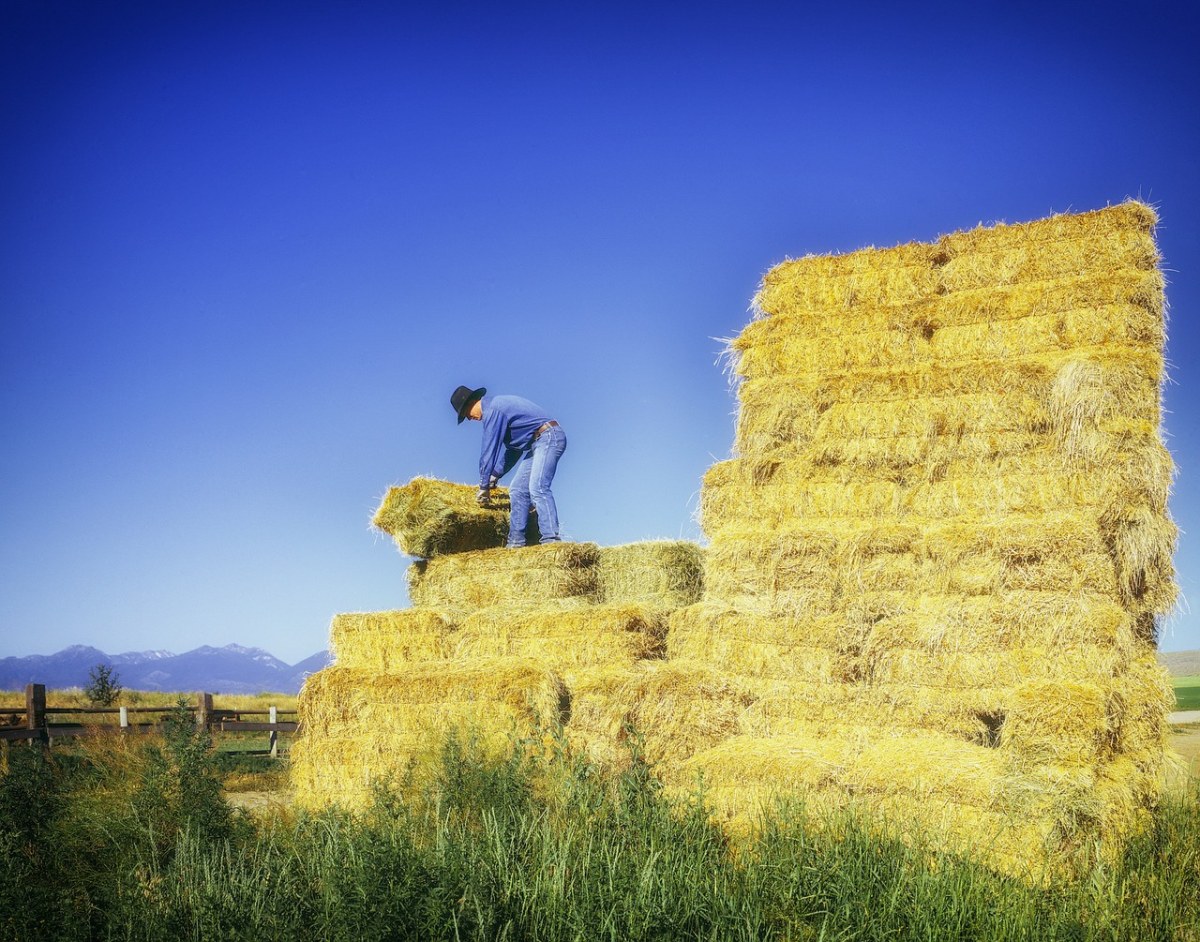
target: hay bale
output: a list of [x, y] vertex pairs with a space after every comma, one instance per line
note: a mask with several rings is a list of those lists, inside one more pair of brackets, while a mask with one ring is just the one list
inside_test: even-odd
[[[732, 345], [737, 375], [750, 379], [816, 369], [837, 370], [906, 367], [926, 363], [949, 366], [987, 359], [1034, 356], [1095, 346], [1161, 347], [1165, 338], [1162, 311], [1141, 302], [1147, 290], [1135, 282], [1129, 296], [1079, 307], [1039, 307], [1019, 317], [999, 320], [977, 316], [956, 322], [955, 309], [942, 300], [900, 311], [888, 311], [888, 322], [870, 330], [859, 323], [856, 330], [836, 329], [799, 330], [774, 318], [752, 324]], [[1135, 273], [1133, 280], [1157, 283], [1158, 275]]]
[[912, 684], [867, 685], [855, 682], [820, 683], [791, 680], [758, 685], [762, 695], [740, 716], [738, 732], [745, 736], [764, 737], [820, 736], [831, 733], [845, 737], [862, 728], [878, 728], [902, 732], [941, 732], [977, 745], [998, 746], [998, 725], [1003, 722], [1005, 704], [1009, 703], [1010, 691], [993, 686], [951, 690]]
[[987, 810], [1008, 810], [1010, 770], [1008, 760], [999, 751], [934, 732], [914, 733], [864, 729], [847, 736], [832, 735], [764, 738], [737, 736], [699, 754], [668, 773], [668, 783], [677, 786], [703, 781], [706, 787], [764, 786], [801, 791], [836, 787], [857, 796], [907, 795], [914, 798], [938, 797]]
[[334, 725], [344, 728], [369, 727], [382, 733], [411, 724], [425, 706], [437, 710], [448, 705], [469, 704], [511, 711], [511, 715], [533, 725], [550, 725], [561, 720], [564, 691], [559, 677], [536, 662], [518, 658], [481, 658], [468, 663], [429, 663], [414, 665], [400, 673], [383, 674], [334, 666], [307, 677], [297, 704], [306, 733], [319, 731]]
[[408, 571], [409, 592], [414, 605], [455, 613], [462, 613], [499, 605], [527, 605], [532, 602], [576, 598], [595, 600], [598, 595], [599, 548], [595, 544], [563, 542], [513, 549], [504, 548], [456, 553], [414, 562]]
[[1030, 648], [1040, 644], [1059, 650], [1076, 650], [1088, 647], [1132, 648], [1136, 634], [1134, 618], [1110, 596], [1070, 592], [1030, 592], [1022, 591], [972, 596], [906, 593], [884, 594], [859, 600], [854, 610], [859, 622], [870, 622], [869, 634], [862, 645], [885, 649], [915, 648], [932, 653], [956, 651], [986, 654], [1001, 649]]
[[[972, 859], [1002, 873], [1032, 883], [1045, 883], [1049, 877], [1071, 871], [1059, 849], [1062, 841], [1053, 822], [1037, 819], [1021, 819], [1002, 812], [990, 812], [933, 796], [917, 798], [905, 795], [872, 796], [868, 801], [840, 789], [808, 789], [800, 793], [771, 784], [706, 787], [702, 799], [714, 822], [739, 839], [749, 839], [761, 834], [766, 821], [782, 810], [802, 816], [809, 829], [838, 836], [852, 826], [868, 829], [880, 835]], [[670, 799], [689, 801], [695, 800], [685, 787], [670, 786], [665, 790]]]
[[585, 756], [598, 768], [608, 771], [620, 769], [628, 758], [628, 751], [621, 748], [619, 740], [620, 722], [611, 721], [612, 714], [619, 711], [621, 691], [626, 683], [638, 673], [641, 663], [579, 668], [570, 671], [565, 679], [569, 695], [569, 718], [564, 731], [567, 743], [575, 753]]
[[1125, 671], [1107, 687], [1109, 721], [1114, 729], [1114, 749], [1137, 763], [1142, 769], [1155, 778], [1163, 768], [1170, 737], [1168, 717], [1175, 708], [1175, 697], [1169, 674], [1157, 661], [1152, 643], [1144, 643]]
[[914, 243], [883, 250], [871, 248], [841, 255], [810, 257], [782, 263], [768, 272], [752, 304], [764, 317], [839, 312], [855, 317], [860, 309], [917, 302], [951, 292], [1075, 278], [1088, 273], [1123, 269], [1153, 271], [1159, 259], [1151, 234], [1156, 216], [1149, 207], [1132, 202], [1086, 214], [1066, 215], [1019, 225], [989, 227], [942, 237], [935, 245]]
[[738, 732], [738, 720], [755, 698], [747, 686], [704, 664], [682, 660], [644, 661], [625, 669], [595, 668], [575, 672], [568, 681], [572, 703], [571, 718], [566, 729], [569, 741], [609, 771], [627, 766], [633, 747], [656, 771], [671, 768]]
[[1065, 681], [1073, 678], [1092, 677], [1109, 681], [1129, 666], [1132, 651], [1115, 646], [1102, 645], [1063, 649], [1046, 645], [1032, 648], [1008, 647], [987, 652], [962, 652], [946, 649], [932, 653], [919, 649], [882, 647], [868, 647], [863, 655], [861, 671], [874, 683], [919, 684], [947, 689], [959, 689], [986, 686], [1016, 687], [1037, 680]]
[[[941, 245], [949, 258], [940, 269], [940, 285], [948, 292], [1074, 277], [1079, 273], [1122, 269], [1154, 271], [1160, 258], [1149, 230], [1140, 227], [1132, 231], [1113, 228], [1059, 241], [1040, 240], [1034, 245], [966, 249], [961, 242], [949, 239]], [[1118, 214], [1112, 218], [1119, 225], [1126, 218]]]
[[377, 612], [335, 614], [330, 628], [330, 647], [337, 666], [381, 673], [396, 672], [418, 663], [441, 660], [447, 656], [450, 638], [454, 629], [453, 623], [443, 614], [429, 609], [409, 609]]
[[[729, 345], [732, 371], [741, 378], [795, 372], [806, 372], [826, 362], [821, 353], [817, 362], [781, 355], [785, 344], [806, 337], [826, 337], [836, 344], [848, 336], [889, 333], [910, 336], [914, 343], [931, 342], [939, 330], [982, 324], [1010, 324], [1019, 332], [1023, 321], [1047, 316], [1051, 312], [1083, 313], [1109, 309], [1137, 307], [1156, 317], [1160, 324], [1150, 326], [1151, 336], [1161, 334], [1163, 279], [1159, 271], [1134, 269], [1105, 270], [1059, 279], [945, 293], [907, 303], [889, 303], [856, 308], [851, 319], [844, 309], [808, 309], [791, 313], [779, 313], [751, 322]], [[754, 365], [742, 358], [747, 355], [768, 357]]]
[[668, 611], [698, 602], [703, 592], [704, 551], [698, 544], [688, 541], [661, 541], [640, 542], [601, 548], [598, 573], [600, 597], [609, 603], [637, 604]]
[[1158, 451], [1118, 457], [1105, 473], [1084, 465], [1065, 470], [1055, 458], [1041, 463], [1028, 456], [1024, 462], [1000, 463], [989, 476], [980, 476], [975, 465], [949, 466], [942, 477], [931, 481], [844, 480], [848, 475], [812, 468], [806, 477], [802, 468], [784, 461], [766, 482], [755, 483], [755, 463], [743, 458], [715, 464], [705, 476], [701, 499], [701, 523], [711, 537], [727, 527], [753, 528], [768, 532], [806, 522], [840, 519], [861, 520], [911, 519], [931, 522], [953, 517], [983, 519], [1006, 516], [1049, 516], [1066, 510], [1084, 514], [1095, 521], [1114, 513], [1113, 508], [1145, 507], [1162, 517], [1174, 471], [1169, 461], [1159, 460]]
[[716, 666], [735, 677], [792, 679], [801, 681], [834, 682], [846, 679], [853, 669], [848, 658], [836, 648], [807, 643], [805, 638], [772, 640], [754, 635], [740, 635], [730, 632], [728, 624], [709, 617], [713, 609], [702, 603], [674, 612], [670, 618], [667, 640], [667, 658], [691, 660]]
[[563, 721], [568, 697], [559, 677], [536, 662], [514, 658], [478, 659], [468, 663], [420, 664], [393, 675], [333, 666], [308, 677], [299, 697], [298, 708], [302, 732], [292, 759], [297, 800], [306, 808], [333, 804], [357, 808], [369, 801], [374, 783], [399, 785], [409, 771], [429, 763], [449, 734], [473, 741], [485, 754], [504, 755], [517, 737], [527, 737]]
[[[1030, 400], [1046, 403], [1045, 409], [1057, 408], [1059, 375], [1077, 369], [1074, 364], [1083, 363], [1103, 381], [1103, 410], [1081, 409], [1093, 415], [1088, 434], [1121, 434], [1122, 423], [1137, 419], [1151, 422], [1156, 436], [1159, 417], [1158, 389], [1165, 373], [1161, 350], [1117, 347], [956, 364], [952, 369], [931, 362], [907, 367], [785, 373], [744, 381], [738, 389], [740, 406], [735, 427], [735, 450], [742, 455], [764, 454], [781, 447], [801, 448], [840, 439], [906, 434], [958, 435], [970, 432], [1047, 431], [1042, 408], [1029, 406]], [[1068, 402], [1087, 402], [1088, 395], [1097, 393], [1094, 386], [1074, 388], [1067, 384]], [[970, 408], [952, 408], [957, 397]], [[1019, 398], [1012, 408], [1005, 400], [1006, 396]]]
[[[407, 485], [390, 487], [373, 517], [372, 526], [392, 536], [401, 552], [414, 557], [429, 558], [444, 554], [465, 552], [503, 546], [508, 536], [509, 502], [507, 489], [499, 488], [493, 491], [492, 507], [483, 509], [476, 501], [476, 488], [433, 478], [415, 477]], [[536, 526], [536, 514], [531, 514], [526, 541], [535, 545], [540, 539]]]
[[582, 600], [544, 601], [536, 606], [517, 607], [505, 605], [482, 609], [464, 617], [448, 648], [448, 656], [458, 660], [498, 656], [515, 656], [533, 659], [551, 669], [563, 673], [585, 667], [630, 665], [639, 659], [663, 656], [666, 630], [665, 617], [657, 611], [638, 605], [591, 605]]
[[1120, 598], [1131, 612], [1162, 616], [1174, 607], [1178, 594], [1172, 559], [1177, 541], [1178, 529], [1165, 513], [1165, 506], [1146, 502], [1111, 505], [1100, 518], [1100, 527], [1115, 565]]
[[[1097, 786], [1106, 779], [1089, 766], [1018, 768], [1002, 751], [970, 744], [936, 733], [838, 730], [833, 735], [730, 739], [675, 769], [668, 783], [668, 794], [679, 798], [702, 786], [704, 799], [718, 820], [737, 831], [753, 830], [762, 809], [778, 798], [798, 799], [804, 812], [818, 819], [830, 810], [850, 807], [901, 837], [948, 852], [981, 857], [983, 863], [1005, 872], [1039, 871], [1048, 866], [1060, 871], [1070, 868], [1084, 839], [1095, 842], [1094, 827], [1103, 818], [1124, 827], [1103, 838], [1119, 845], [1131, 824], [1129, 791], [1116, 786], [1098, 795]], [[914, 811], [924, 805], [944, 811], [952, 805], [957, 826], [948, 833]], [[1023, 848], [1011, 841], [1011, 829], [1034, 828], [1045, 840]], [[978, 841], [966, 849], [956, 838], [973, 835]], [[996, 858], [995, 846], [1008, 846], [1008, 852]]]
[[[1135, 200], [1129, 200], [1119, 204], [1081, 213], [1064, 213], [1020, 224], [998, 224], [978, 227], [942, 236], [937, 241], [938, 249], [948, 255], [959, 256], [982, 252], [1007, 251], [1023, 248], [1039, 249], [1053, 243], [1104, 240], [1116, 233], [1150, 235], [1159, 218], [1152, 207]], [[1076, 260], [1072, 275], [1092, 269], [1107, 269], [1118, 266], [1096, 259], [1094, 254], [1085, 253], [1090, 262]], [[1154, 267], [1153, 261], [1145, 267]]]
[[768, 594], [777, 589], [828, 588], [848, 599], [887, 593], [938, 596], [1004, 594], [1013, 592], [1115, 594], [1119, 580], [1108, 542], [1097, 527], [1088, 533], [1066, 515], [1048, 516], [1040, 527], [1036, 517], [933, 522], [924, 530], [913, 524], [868, 521], [858, 526], [844, 521], [785, 528], [764, 537], [754, 528], [725, 530], [710, 551], [710, 596]]
[[1017, 686], [997, 728], [1002, 748], [1018, 755], [1020, 764], [1026, 767], [1039, 764], [1088, 766], [1112, 755], [1114, 744], [1114, 729], [1109, 716], [1109, 697], [1106, 692], [1102, 672], [1097, 672], [1097, 682], [1081, 682], [1074, 679], [1088, 676], [1084, 671], [1063, 672], [1059, 678], [1048, 680], [1031, 680]]
[[915, 243], [882, 250], [866, 249], [837, 256], [812, 256], [783, 262], [768, 272], [753, 302], [753, 308], [764, 316], [811, 311], [845, 310], [888, 303], [899, 304], [920, 300], [934, 294], [939, 283], [938, 272], [931, 262], [935, 253], [931, 246]]

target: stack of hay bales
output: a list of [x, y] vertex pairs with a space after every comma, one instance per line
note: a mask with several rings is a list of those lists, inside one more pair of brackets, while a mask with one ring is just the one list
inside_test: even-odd
[[854, 806], [902, 831], [918, 829], [948, 847], [968, 847], [1009, 873], [1047, 872], [1085, 849], [1088, 857], [1111, 855], [1146, 818], [1160, 787], [1170, 693], [1155, 659], [1156, 619], [1172, 607], [1174, 528], [1166, 513], [1173, 464], [1159, 437], [1164, 331], [1163, 288], [1149, 207], [1132, 202], [1099, 211], [953, 234], [935, 242], [784, 262], [766, 275], [756, 301], [761, 314], [732, 343], [739, 399], [734, 458], [711, 467], [702, 488], [702, 522], [708, 537], [705, 600], [672, 616], [667, 655], [711, 668], [738, 691], [733, 736], [661, 768], [673, 790], [684, 794], [702, 779], [707, 802], [734, 827], [749, 826], [762, 806], [781, 792], [803, 792], [807, 808]]
[[[470, 739], [488, 754], [503, 755], [515, 741], [564, 725], [570, 742], [605, 761], [617, 755], [622, 724], [612, 722], [618, 695], [645, 663], [663, 658], [668, 615], [701, 597], [703, 564], [700, 548], [690, 543], [654, 542], [602, 549], [591, 543], [558, 543], [507, 550], [507, 494], [501, 489], [492, 508], [478, 507], [472, 487], [421, 477], [389, 491], [372, 522], [393, 536], [402, 553], [418, 557], [407, 570], [412, 609], [336, 615], [330, 630], [336, 665], [308, 679], [299, 704], [303, 735], [293, 751], [293, 782], [299, 803], [313, 808], [335, 803], [353, 809], [371, 802], [376, 785], [398, 785], [428, 766], [451, 732]], [[537, 540], [534, 523], [527, 537]]]

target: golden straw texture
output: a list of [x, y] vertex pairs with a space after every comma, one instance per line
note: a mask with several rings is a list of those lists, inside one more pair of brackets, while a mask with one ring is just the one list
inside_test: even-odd
[[703, 589], [704, 552], [699, 545], [691, 542], [662, 540], [640, 542], [601, 548], [599, 564], [599, 588], [601, 597], [608, 601], [629, 604], [640, 604], [664, 610], [679, 608], [700, 601]]
[[299, 804], [317, 808], [332, 802], [352, 809], [369, 803], [375, 784], [401, 786], [405, 772], [430, 761], [450, 734], [474, 741], [487, 753], [503, 756], [515, 739], [562, 722], [569, 702], [560, 678], [535, 661], [513, 658], [480, 658], [466, 664], [447, 663], [414, 665], [402, 673], [386, 674], [333, 666], [307, 678], [297, 704], [303, 735], [292, 758], [293, 784]]
[[337, 666], [386, 673], [400, 670], [414, 663], [442, 660], [446, 657], [453, 625], [443, 614], [430, 610], [410, 609], [405, 610], [363, 613], [348, 613], [335, 615], [330, 628], [330, 647]]
[[[502, 546], [507, 539], [509, 515], [508, 492], [502, 488], [494, 489], [491, 508], [480, 507], [476, 501], [476, 488], [431, 478], [415, 477], [407, 485], [390, 487], [373, 517], [372, 526], [392, 536], [401, 552], [407, 555], [425, 558]], [[528, 542], [537, 543], [540, 538], [536, 526], [536, 515], [532, 515], [527, 535]]]
[[415, 562], [408, 571], [410, 597], [415, 605], [452, 612], [471, 611], [497, 605], [528, 605], [537, 601], [582, 598], [594, 601], [598, 591], [599, 548], [595, 544], [563, 542], [513, 549], [504, 548], [458, 553]]
[[1092, 212], [951, 234], [931, 243], [784, 262], [766, 274], [754, 304], [759, 317], [728, 345], [739, 403], [733, 459], [714, 465], [704, 477], [699, 516], [708, 536], [704, 600], [671, 615], [666, 655], [722, 671], [752, 697], [725, 740], [659, 768], [672, 793], [684, 797], [700, 776], [713, 814], [735, 832], [752, 830], [773, 801], [799, 797], [814, 813], [849, 808], [904, 836], [922, 829], [944, 848], [977, 855], [1001, 871], [1037, 880], [1091, 859], [1110, 859], [1147, 818], [1161, 788], [1168, 694], [1153, 655], [1157, 622], [1176, 600], [1172, 556], [1178, 535], [1166, 512], [1174, 465], [1159, 436], [1166, 310], [1150, 207], [1129, 203]]

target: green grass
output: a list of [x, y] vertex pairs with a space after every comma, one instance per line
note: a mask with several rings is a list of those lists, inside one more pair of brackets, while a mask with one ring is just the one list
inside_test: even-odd
[[810, 831], [785, 811], [756, 845], [733, 849], [701, 813], [671, 811], [642, 764], [614, 780], [562, 757], [488, 762], [451, 743], [430, 785], [407, 796], [382, 791], [371, 811], [356, 818], [334, 812], [250, 821], [230, 814], [210, 785], [231, 757], [206, 758], [194, 727], [165, 742], [100, 744], [96, 753], [43, 759], [37, 749], [10, 749], [8, 772], [0, 778], [0, 939], [354, 940], [784, 940], [1097, 940], [1148, 939], [1197, 942], [1200, 932], [1200, 791], [1164, 804], [1150, 833], [1133, 842], [1121, 863], [1052, 889], [1033, 888], [973, 865], [879, 837], [849, 820], [839, 841]]
[[1200, 710], [1200, 675], [1173, 679], [1173, 685], [1175, 692], [1177, 710]]

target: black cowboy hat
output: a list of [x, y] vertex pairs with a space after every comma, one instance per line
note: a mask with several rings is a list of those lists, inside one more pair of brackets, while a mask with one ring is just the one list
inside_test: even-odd
[[486, 388], [481, 387], [474, 390], [465, 386], [458, 386], [451, 396], [450, 403], [457, 413], [459, 425], [465, 420], [468, 412], [474, 403], [481, 399], [487, 392]]

